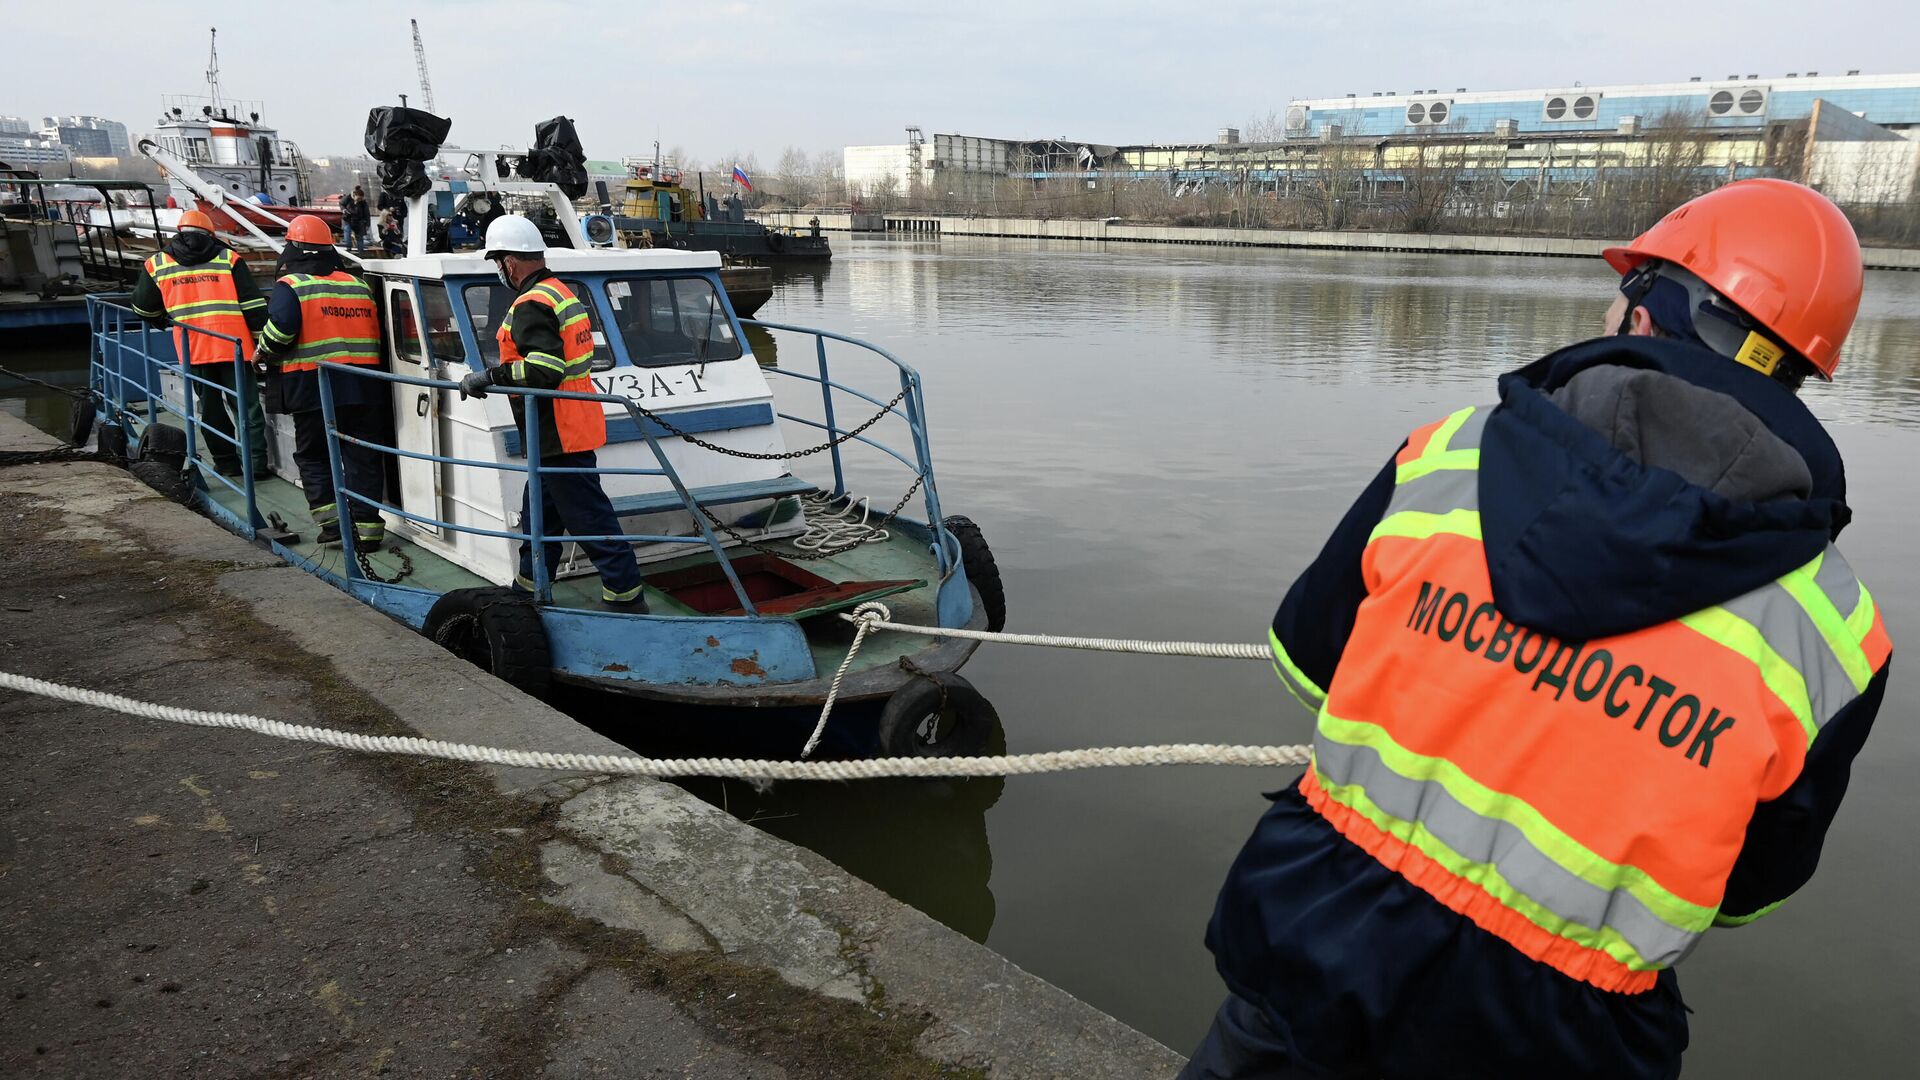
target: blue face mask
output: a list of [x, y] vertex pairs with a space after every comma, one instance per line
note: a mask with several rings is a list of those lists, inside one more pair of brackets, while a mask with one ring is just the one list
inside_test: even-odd
[[497, 275], [506, 288], [510, 290], [517, 288], [509, 272], [505, 259], [497, 259], [495, 262]]

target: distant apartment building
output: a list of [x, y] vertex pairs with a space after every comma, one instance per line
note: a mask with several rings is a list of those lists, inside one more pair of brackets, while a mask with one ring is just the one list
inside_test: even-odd
[[132, 149], [127, 128], [123, 123], [96, 116], [72, 115], [59, 117], [44, 117], [41, 127], [41, 136], [55, 139], [71, 149], [76, 156], [99, 156], [132, 157]]
[[48, 166], [65, 167], [75, 156], [60, 142], [31, 134], [10, 134], [0, 134], [0, 163], [12, 168], [25, 168], [38, 170]]
[[0, 115], [0, 136], [21, 136], [33, 134], [33, 126], [24, 118], [8, 115]]

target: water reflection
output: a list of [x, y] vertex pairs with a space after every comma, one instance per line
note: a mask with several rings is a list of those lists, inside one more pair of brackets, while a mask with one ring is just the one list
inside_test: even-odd
[[[698, 797], [771, 834], [813, 850], [858, 877], [975, 940], [985, 942], [994, 924], [996, 905], [990, 883], [993, 863], [985, 817], [1004, 791], [1004, 778], [946, 781], [885, 780], [848, 783], [784, 782], [763, 786], [745, 782], [695, 778], [677, 782]], [[653, 703], [637, 707], [632, 699], [569, 689], [553, 702], [581, 721], [641, 754], [660, 757], [723, 756], [793, 760], [817, 720], [817, 709], [723, 709], [682, 707]], [[817, 756], [823, 758], [867, 757], [876, 753], [878, 703], [838, 706]], [[989, 752], [1004, 752], [1005, 734], [996, 719]]]

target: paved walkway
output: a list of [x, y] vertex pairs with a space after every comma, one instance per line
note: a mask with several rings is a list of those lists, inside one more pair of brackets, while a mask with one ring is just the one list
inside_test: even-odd
[[[78, 1077], [702, 1077], [1169, 1076], [1179, 1057], [815, 858], [743, 826], [670, 785], [351, 755], [237, 733], [160, 724], [0, 691], [0, 767], [7, 772], [0, 860], [1, 1075]], [[154, 494], [111, 466], [82, 463], [0, 468], [0, 669], [153, 700], [354, 729], [607, 752], [599, 737], [429, 646], [417, 636]]]

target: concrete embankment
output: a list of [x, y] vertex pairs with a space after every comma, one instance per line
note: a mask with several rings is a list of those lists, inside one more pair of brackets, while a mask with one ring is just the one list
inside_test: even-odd
[[[751, 217], [766, 224], [804, 230], [815, 217], [824, 231], [884, 232], [908, 237], [971, 236], [1056, 239], [1126, 243], [1232, 246], [1591, 258], [1619, 241], [1520, 236], [1168, 226], [1095, 219], [1051, 219], [900, 213], [873, 214], [821, 213], [803, 211], [755, 211]], [[1868, 248], [1862, 252], [1869, 269], [1920, 270], [1920, 249]]]
[[[7, 789], [0, 889], [9, 930], [0, 941], [7, 1021], [0, 1029], [0, 1073], [10, 1076], [837, 1077], [1167, 1077], [1181, 1064], [1171, 1051], [808, 853], [756, 831], [668, 783], [350, 754], [236, 732], [169, 725], [0, 690]], [[422, 638], [101, 463], [0, 467], [0, 669], [148, 700], [334, 727], [532, 749], [614, 754], [623, 748], [435, 648]], [[0, 449], [28, 449], [51, 441], [0, 414]]]

